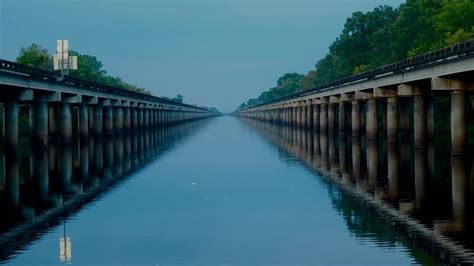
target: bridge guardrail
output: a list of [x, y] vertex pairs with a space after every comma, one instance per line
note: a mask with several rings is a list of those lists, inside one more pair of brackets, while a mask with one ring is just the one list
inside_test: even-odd
[[430, 52], [382, 66], [366, 72], [337, 80], [312, 88], [266, 102], [254, 105], [241, 110], [240, 111], [270, 104], [292, 99], [312, 93], [325, 90], [325, 89], [338, 87], [352, 83], [364, 81], [372, 79], [384, 74], [400, 73], [430, 65], [437, 62], [451, 59], [454, 57], [474, 56], [474, 39], [473, 39]]
[[30, 78], [40, 80], [56, 83], [96, 92], [111, 93], [111, 94], [129, 97], [137, 99], [153, 101], [160, 103], [202, 110], [210, 111], [209, 109], [177, 102], [159, 97], [125, 89], [115, 87], [107, 85], [75, 78], [67, 75], [62, 79], [58, 73], [24, 65], [6, 60], [0, 59], [0, 71], [4, 71], [15, 74], [26, 75]]

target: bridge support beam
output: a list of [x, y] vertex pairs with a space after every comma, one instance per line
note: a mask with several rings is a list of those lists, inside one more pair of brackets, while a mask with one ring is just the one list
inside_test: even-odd
[[102, 106], [103, 105], [99, 104], [95, 106], [94, 111], [94, 131], [96, 138], [98, 138], [102, 136], [102, 123], [103, 119], [102, 114]]

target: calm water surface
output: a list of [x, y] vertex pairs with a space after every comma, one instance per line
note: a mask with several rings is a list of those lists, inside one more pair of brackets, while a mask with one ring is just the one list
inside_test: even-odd
[[[435, 263], [431, 259], [394, 228], [370, 213], [366, 207], [311, 170], [301, 159], [275, 145], [262, 133], [236, 118], [222, 117], [165, 133], [163, 138], [156, 135], [155, 149], [136, 170], [93, 201], [65, 218], [57, 220], [18, 250], [6, 257], [6, 262], [12, 265], [58, 265], [68, 263], [80, 265], [243, 264], [313, 264], [404, 265], [414, 263]], [[104, 157], [113, 150], [115, 164], [120, 163], [121, 141], [116, 140], [104, 149]], [[120, 170], [114, 170], [113, 163], [105, 158], [104, 165], [111, 163], [112, 176], [127, 167], [119, 166]], [[132, 165], [135, 158], [142, 157], [134, 153], [133, 138], [130, 159]], [[73, 171], [72, 183], [77, 182], [78, 171]], [[80, 149], [74, 148], [72, 157], [79, 157]], [[98, 182], [105, 178], [102, 171]], [[72, 168], [81, 167], [73, 163]], [[20, 193], [28, 193], [23, 188]]]

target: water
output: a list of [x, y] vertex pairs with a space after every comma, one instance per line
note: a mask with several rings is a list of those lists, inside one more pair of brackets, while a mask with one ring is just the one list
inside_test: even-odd
[[[327, 155], [318, 157], [313, 151], [315, 135], [308, 131], [279, 128], [266, 123], [222, 117], [125, 138], [105, 139], [102, 144], [92, 141], [87, 146], [74, 144], [71, 149], [57, 148], [59, 157], [49, 155], [49, 187], [40, 186], [31, 178], [28, 170], [30, 150], [22, 148], [20, 158], [20, 199], [13, 211], [10, 194], [4, 187], [2, 210], [13, 218], [4, 220], [1, 227], [0, 246], [4, 262], [14, 265], [57, 265], [68, 263], [83, 265], [251, 264], [382, 264], [403, 265], [415, 263], [430, 264], [441, 262], [426, 246], [437, 247], [430, 242], [416, 243], [404, 230], [377, 210], [378, 203], [371, 204], [361, 198], [365, 195], [374, 200], [382, 187], [393, 195], [384, 197], [387, 207], [395, 210], [395, 199], [403, 199], [407, 206], [421, 202], [409, 184], [401, 178], [397, 190], [389, 186], [390, 182], [381, 177], [375, 186], [362, 188], [362, 184], [370, 184], [370, 171], [362, 166], [360, 178], [368, 182], [334, 180], [323, 175], [321, 169], [344, 172], [341, 162], [352, 161], [353, 146], [346, 155], [344, 142], [328, 140]], [[56, 206], [61, 206], [100, 188], [100, 194], [95, 193], [81, 203], [69, 207], [37, 228], [29, 228], [13, 236], [12, 228], [34, 223], [31, 212], [40, 217]], [[375, 158], [382, 158], [376, 174], [387, 177], [383, 170], [388, 156], [382, 147]], [[419, 218], [427, 226], [435, 215], [431, 212]], [[362, 149], [361, 165], [367, 165], [362, 157], [374, 153], [369, 149]], [[39, 168], [42, 156], [36, 155], [33, 170]], [[60, 167], [55, 168], [51, 158], [58, 158]], [[412, 210], [410, 215], [418, 220], [417, 211]], [[448, 221], [449, 206], [443, 217]], [[44, 190], [48, 197], [44, 201]]]

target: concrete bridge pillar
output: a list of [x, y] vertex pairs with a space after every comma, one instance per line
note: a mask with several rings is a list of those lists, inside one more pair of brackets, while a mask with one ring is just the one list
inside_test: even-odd
[[398, 115], [398, 101], [397, 97], [391, 97], [387, 98], [387, 116], [386, 114], [387, 120], [387, 142], [390, 143], [396, 143], [398, 139], [398, 119], [397, 121]]
[[[313, 129], [315, 130], [319, 130], [320, 124], [320, 105], [316, 104], [314, 104], [313, 107]], [[317, 100], [313, 100], [314, 103]]]
[[48, 107], [48, 115], [49, 131], [49, 135], [53, 136], [57, 135], [57, 110], [56, 106], [52, 105]]
[[5, 134], [4, 138], [5, 144], [8, 147], [17, 147], [18, 143], [18, 102], [14, 101], [10, 101], [5, 103], [4, 107], [5, 112], [4, 117], [4, 126]]
[[32, 133], [32, 138], [34, 143], [40, 148], [46, 148], [48, 141], [48, 106], [47, 102], [43, 99], [36, 99], [33, 105], [33, 127], [34, 129]]
[[115, 132], [118, 134], [122, 134], [123, 130], [124, 120], [123, 114], [123, 110], [121, 106], [117, 106], [116, 108], [115, 106], [115, 113], [114, 122]]
[[113, 124], [113, 111], [112, 106], [105, 106], [104, 122], [105, 124], [104, 128], [106, 136], [107, 135], [112, 135], [114, 131]]
[[71, 107], [69, 103], [62, 102], [60, 105], [59, 113], [60, 133], [61, 141], [65, 143], [71, 143], [72, 141], [72, 124]]
[[407, 139], [407, 136], [410, 129], [410, 112], [409, 107], [407, 101], [409, 101], [409, 99], [401, 99], [399, 102], [399, 107], [400, 105], [399, 111], [400, 121], [399, 126], [399, 130], [400, 134], [403, 139]]
[[346, 128], [346, 117], [345, 102], [341, 101], [339, 104], [339, 131], [341, 132], [345, 132]]
[[301, 115], [301, 121], [300, 126], [304, 128], [306, 128], [307, 124], [307, 108], [306, 103], [305, 101], [301, 101], [300, 105]]
[[414, 142], [415, 148], [425, 148], [426, 132], [426, 111], [425, 100], [423, 95], [415, 95], [414, 98]]
[[320, 119], [319, 124], [320, 128], [320, 132], [327, 132], [328, 128], [328, 104], [324, 102], [320, 104]]
[[129, 106], [123, 108], [124, 114], [124, 128], [126, 133], [129, 134], [131, 129], [131, 111]]
[[360, 106], [359, 101], [355, 100], [351, 103], [352, 110], [351, 111], [352, 131], [352, 136], [355, 137], [359, 137], [360, 135], [360, 127], [361, 123], [360, 118]]
[[138, 108], [137, 111], [137, 128], [141, 130], [142, 128], [143, 130], [143, 108]]
[[86, 103], [82, 102], [79, 107], [79, 134], [81, 139], [87, 139], [89, 135], [89, 123], [88, 125], [89, 119], [89, 109]]
[[336, 114], [335, 113], [335, 104], [333, 103], [329, 103], [328, 106], [328, 124], [329, 132], [331, 133], [335, 131], [336, 122], [335, 119]]
[[451, 91], [451, 109], [450, 116], [451, 138], [452, 154], [456, 155], [460, 155], [464, 154], [467, 143], [467, 115], [466, 100], [465, 91], [460, 90], [456, 91]]
[[299, 111], [297, 106], [293, 106], [292, 111], [292, 124], [293, 126], [297, 126], [298, 125], [298, 121]]
[[425, 98], [426, 102], [426, 106], [427, 112], [426, 111], [427, 118], [426, 131], [427, 129], [426, 135], [427, 133], [427, 138], [431, 140], [434, 136], [434, 107], [433, 96], [429, 96]]
[[311, 99], [306, 101], [307, 110], [306, 111], [307, 116], [306, 123], [306, 128], [311, 129], [313, 125], [313, 106], [312, 101]]
[[367, 139], [370, 140], [376, 140], [378, 135], [378, 125], [377, 104], [377, 100], [376, 98], [372, 98], [367, 101], [367, 116], [366, 129]]
[[102, 120], [103, 122], [102, 113], [102, 106], [103, 105], [99, 104], [95, 106], [94, 111], [94, 129], [95, 135], [97, 138], [101, 136], [102, 134]]

